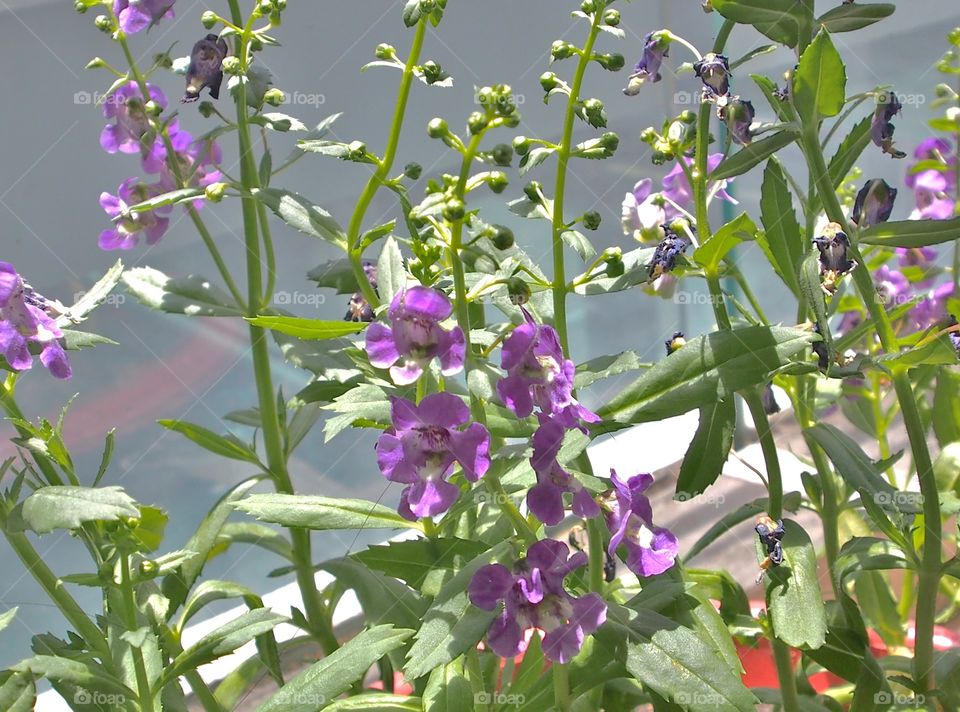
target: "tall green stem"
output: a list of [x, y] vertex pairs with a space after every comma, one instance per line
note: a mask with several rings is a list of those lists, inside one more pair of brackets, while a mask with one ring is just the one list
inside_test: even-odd
[[425, 16], [417, 24], [412, 45], [402, 76], [388, 140], [384, 155], [373, 174], [368, 181], [358, 201], [348, 226], [347, 235], [348, 256], [357, 282], [368, 303], [375, 308], [381, 302], [365, 274], [362, 261], [363, 251], [360, 239], [363, 220], [375, 195], [384, 184], [389, 174], [395, 160], [415, 69], [419, 61], [429, 20]]
[[[257, 317], [258, 305], [263, 301], [269, 301], [272, 296], [263, 292], [258, 208], [253, 193], [259, 186], [259, 178], [251, 142], [245, 82], [239, 82], [236, 95], [237, 120], [243, 195], [241, 199], [246, 250], [248, 299], [247, 317]], [[277, 491], [284, 494], [295, 494], [294, 488], [288, 471], [272, 378], [267, 332], [257, 326], [249, 325], [251, 349], [262, 431], [268, 466]], [[303, 600], [306, 617], [317, 640], [328, 655], [338, 648], [338, 644], [315, 580], [309, 529], [289, 528], [297, 581]], [[252, 18], [238, 38], [237, 56], [241, 63], [241, 72], [245, 74], [249, 65], [248, 51]], [[239, 26], [244, 24], [237, 0], [229, 0], [233, 22]]]
[[[926, 692], [934, 687], [933, 654], [933, 630], [942, 552], [940, 502], [924, 427], [907, 371], [902, 366], [894, 369], [893, 382], [910, 443], [918, 476], [923, 503], [924, 525], [924, 544], [917, 593], [916, 616], [916, 637], [914, 661], [914, 680], [919, 691]], [[849, 236], [851, 231], [829, 176], [816, 128], [807, 126], [802, 135], [803, 149], [815, 181], [821, 202], [829, 219], [841, 225]], [[855, 285], [870, 314], [885, 352], [895, 354], [899, 350], [892, 324], [875, 289], [873, 282], [856, 245], [852, 244], [850, 252], [856, 263], [853, 275]]]
[[569, 712], [571, 709], [571, 699], [569, 685], [569, 670], [566, 664], [555, 663], [551, 666], [554, 686], [555, 708], [561, 712]]
[[790, 655], [790, 649], [785, 643], [774, 637], [772, 641], [772, 647], [778, 675], [779, 688], [784, 711], [800, 710], [800, 706], [795, 676], [793, 672], [793, 667]]
[[[136, 631], [140, 627], [137, 620], [137, 611], [134, 586], [131, 575], [129, 553], [121, 552], [119, 560], [121, 578], [120, 587], [121, 611], [114, 611], [120, 615], [128, 632]], [[137, 685], [138, 698], [141, 712], [154, 712], [154, 698], [141, 648], [131, 645], [131, 651]]]

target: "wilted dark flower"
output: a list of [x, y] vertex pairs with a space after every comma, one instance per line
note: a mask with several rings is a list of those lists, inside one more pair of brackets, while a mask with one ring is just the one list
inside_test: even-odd
[[838, 223], [830, 222], [824, 229], [824, 234], [812, 240], [820, 252], [820, 259], [821, 275], [823, 279], [823, 289], [829, 294], [834, 294], [839, 280], [856, 266], [855, 262], [849, 258], [848, 251], [850, 247], [849, 239]]
[[[364, 296], [362, 291], [358, 291], [351, 297], [346, 315], [343, 320], [354, 322], [374, 322], [375, 316], [371, 306]], [[374, 291], [376, 293], [378, 289], [377, 276], [377, 266], [367, 262], [363, 267], [366, 277]]]
[[859, 227], [864, 228], [886, 222], [890, 217], [898, 191], [890, 186], [883, 179], [870, 179], [857, 194], [853, 210], [852, 219]]
[[[812, 343], [812, 351], [818, 358], [818, 365], [821, 371], [826, 372], [829, 367], [829, 356], [825, 341], [821, 337], [821, 339]], [[819, 325], [815, 325], [813, 331], [822, 337], [822, 333], [820, 329]]]
[[44, 310], [44, 300], [27, 286], [11, 264], [0, 261], [0, 352], [9, 367], [16, 371], [29, 370], [34, 363], [28, 346], [32, 343], [41, 347], [40, 361], [57, 379], [69, 379], [72, 373], [68, 359], [59, 341], [63, 334], [52, 317]]
[[665, 31], [649, 33], [645, 38], [643, 56], [636, 64], [633, 72], [630, 76], [628, 86], [624, 90], [624, 94], [631, 96], [638, 94], [644, 84], [648, 82], [653, 83], [660, 81], [661, 77], [660, 70], [663, 58], [668, 56], [670, 41], [669, 33]]
[[696, 76], [703, 81], [706, 98], [715, 98], [724, 96], [729, 93], [729, 81], [730, 73], [728, 57], [713, 53], [709, 53], [693, 65]]
[[225, 41], [213, 34], [208, 34], [202, 39], [196, 42], [191, 53], [189, 66], [186, 77], [186, 90], [181, 102], [195, 102], [204, 88], [208, 88], [210, 96], [214, 99], [218, 99], [223, 76], [221, 65], [227, 54], [228, 48]]
[[887, 92], [878, 97], [876, 107], [871, 126], [871, 137], [874, 144], [881, 148], [883, 152], [895, 158], [903, 158], [907, 155], [893, 146], [893, 138], [895, 127], [891, 122], [892, 118], [900, 112], [903, 107], [893, 92]]
[[663, 228], [665, 232], [665, 237], [656, 247], [653, 258], [649, 267], [649, 275], [651, 279], [657, 279], [662, 275], [669, 272], [675, 267], [677, 258], [681, 256], [689, 244], [688, 240], [674, 232], [670, 227], [665, 225]]
[[668, 356], [673, 354], [679, 349], [686, 344], [685, 336], [682, 331], [675, 331], [671, 338], [665, 341], [666, 352]]
[[728, 130], [734, 142], [741, 145], [748, 145], [752, 139], [752, 134], [750, 127], [754, 120], [755, 112], [751, 102], [735, 97], [721, 107], [718, 112], [719, 117], [725, 122]]
[[773, 415], [780, 412], [781, 408], [776, 399], [773, 389], [772, 384], [767, 383], [761, 393], [761, 400], [764, 410], [767, 415]]

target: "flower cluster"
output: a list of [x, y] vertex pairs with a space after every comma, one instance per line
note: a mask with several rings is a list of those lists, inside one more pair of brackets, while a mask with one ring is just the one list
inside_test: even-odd
[[612, 557], [621, 544], [627, 549], [626, 563], [629, 569], [639, 576], [650, 576], [662, 573], [673, 566], [679, 549], [677, 537], [667, 529], [654, 526], [651, 503], [644, 493], [654, 481], [651, 474], [638, 474], [624, 481], [617, 474], [615, 470], [611, 470], [611, 480], [614, 486], [614, 496], [608, 506], [606, 520], [612, 534], [608, 550]]
[[118, 20], [120, 28], [127, 34], [135, 34], [156, 24], [163, 18], [171, 19], [175, 17], [173, 7], [176, 0], [113, 0], [113, 10]]
[[29, 345], [34, 344], [40, 348], [40, 361], [56, 378], [69, 379], [73, 373], [60, 341], [63, 334], [52, 317], [47, 313], [45, 300], [28, 287], [12, 265], [6, 262], [0, 262], [0, 352], [9, 367], [16, 371], [29, 370], [34, 363]]
[[[906, 184], [914, 193], [916, 207], [911, 215], [911, 219], [933, 219], [940, 220], [952, 218], [955, 213], [955, 203], [953, 197], [957, 195], [957, 183], [956, 168], [958, 157], [949, 142], [939, 138], [928, 138], [919, 144], [914, 154], [918, 164], [909, 168]], [[934, 166], [930, 162], [935, 162], [939, 164]]]
[[563, 586], [567, 574], [587, 564], [587, 555], [579, 551], [568, 558], [569, 550], [566, 544], [552, 540], [542, 540], [531, 545], [525, 558], [516, 562], [512, 570], [501, 564], [490, 564], [479, 569], [472, 578], [468, 591], [471, 602], [481, 610], [494, 611], [502, 603], [502, 609], [491, 625], [488, 634], [489, 645], [496, 654], [505, 658], [515, 657], [521, 650], [524, 631], [530, 628], [537, 628], [545, 632], [542, 644], [544, 654], [549, 660], [563, 664], [569, 662], [580, 650], [586, 635], [593, 633], [606, 620], [607, 606], [596, 592], [574, 598]]

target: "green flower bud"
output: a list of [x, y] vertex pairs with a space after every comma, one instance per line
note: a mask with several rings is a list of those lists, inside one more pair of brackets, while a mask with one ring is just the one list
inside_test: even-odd
[[640, 137], [641, 141], [648, 144], [652, 144], [658, 137], [657, 133], [653, 127], [648, 127], [641, 132]]
[[159, 53], [154, 56], [154, 61], [157, 66], [167, 69], [171, 69], [173, 66], [173, 61], [169, 54], [165, 53]]
[[421, 67], [424, 79], [429, 84], [433, 84], [440, 81], [444, 78], [443, 72], [441, 66], [436, 62], [431, 60], [424, 63]]
[[525, 136], [516, 136], [513, 141], [513, 148], [516, 153], [521, 156], [527, 155], [529, 153], [531, 145], [529, 139]]
[[359, 140], [351, 142], [348, 146], [349, 153], [348, 160], [361, 161], [366, 158], [367, 148], [365, 143]]
[[528, 302], [531, 295], [531, 290], [529, 284], [519, 277], [513, 277], [508, 280], [507, 287], [510, 300], [514, 305], [522, 305]]
[[411, 180], [418, 180], [422, 173], [423, 168], [419, 163], [411, 162], [406, 165], [404, 169], [404, 175]]
[[222, 199], [229, 185], [223, 182], [218, 182], [208, 185], [204, 190], [204, 194], [206, 199], [213, 203], [219, 203]]
[[159, 570], [159, 566], [155, 561], [149, 560], [144, 560], [139, 563], [139, 572], [141, 576], [154, 576]]
[[509, 183], [509, 179], [506, 173], [499, 171], [490, 174], [487, 180], [488, 185], [494, 193], [499, 194], [505, 190]]
[[205, 29], [209, 30], [213, 28], [217, 23], [219, 19], [216, 13], [208, 10], [201, 15], [201, 22]]
[[470, 114], [467, 124], [469, 132], [474, 135], [481, 133], [488, 127], [488, 121], [486, 115], [483, 113], [478, 111]]
[[392, 45], [385, 43], [381, 43], [376, 47], [375, 54], [376, 58], [382, 60], [390, 60], [396, 58], [396, 50]]
[[492, 107], [496, 102], [497, 98], [492, 87], [484, 86], [477, 93], [477, 100], [479, 104], [485, 107]]
[[214, 114], [215, 110], [214, 104], [209, 101], [202, 101], [198, 106], [198, 111], [204, 118], [208, 118]]
[[264, 94], [263, 99], [265, 103], [275, 107], [281, 106], [285, 102], [286, 98], [285, 93], [279, 89], [274, 87], [267, 90]]
[[590, 14], [594, 12], [597, 8], [595, 0], [583, 0], [580, 7], [581, 11], [586, 14]]
[[685, 110], [677, 117], [680, 122], [691, 125], [695, 123], [697, 119], [696, 113], [690, 110]]
[[621, 21], [621, 17], [619, 11], [615, 9], [607, 9], [603, 16], [603, 21], [605, 25], [612, 27], [617, 27]]
[[515, 128], [519, 126], [521, 121], [520, 115], [516, 113], [512, 113], [503, 117], [503, 124], [508, 128]]
[[106, 65], [105, 60], [99, 57], [95, 57], [86, 64], [85, 69], [92, 69], [101, 68]]
[[495, 248], [499, 250], [506, 250], [512, 247], [515, 243], [515, 239], [513, 231], [508, 227], [501, 225], [493, 225], [494, 231], [491, 241]]
[[600, 145], [607, 149], [611, 153], [616, 151], [619, 145], [619, 136], [613, 132], [605, 132], [600, 138]]
[[507, 166], [511, 165], [514, 151], [510, 145], [501, 143], [495, 146], [492, 151], [491, 154], [496, 165], [501, 166]]
[[602, 220], [600, 213], [596, 211], [589, 211], [583, 215], [582, 222], [585, 229], [593, 231], [598, 229]]
[[110, 18], [104, 15], [100, 15], [95, 18], [94, 24], [96, 28], [105, 33], [113, 31], [113, 24]]
[[623, 261], [622, 254], [619, 248], [611, 248], [604, 253], [604, 260], [606, 264], [606, 274], [608, 277], [615, 278], [623, 275], [625, 271], [625, 266]]
[[451, 198], [446, 204], [443, 211], [443, 215], [445, 219], [451, 222], [462, 220], [464, 217], [466, 210], [464, 202], [456, 198]]
[[551, 47], [551, 53], [552, 59], [557, 61], [569, 58], [576, 53], [576, 48], [570, 43], [563, 40], [555, 40]]
[[87, 5], [81, 0], [76, 0], [74, 5], [75, 11], [81, 14], [85, 14], [88, 9]]
[[420, 5], [421, 9], [424, 14], [428, 14], [432, 12], [436, 8], [435, 0], [420, 0]]
[[447, 122], [441, 118], [434, 118], [429, 123], [427, 129], [428, 136], [435, 139], [442, 138], [449, 134], [449, 128]]
[[560, 81], [556, 74], [550, 70], [542, 74], [540, 78], [540, 84], [545, 92], [549, 92], [551, 91], [560, 85]]
[[542, 187], [540, 183], [536, 181], [532, 181], [524, 187], [524, 192], [528, 199], [539, 204], [541, 201], [540, 193], [542, 192]]
[[948, 41], [952, 44], [956, 46], [960, 47], [960, 27], [952, 29], [948, 36]]
[[609, 71], [619, 71], [625, 66], [625, 60], [622, 54], [615, 53], [614, 53], [596, 55], [595, 60], [605, 69]]
[[223, 59], [221, 67], [224, 73], [232, 75], [239, 75], [241, 71], [242, 67], [240, 60], [234, 56], [228, 56]]
[[159, 104], [152, 100], [149, 100], [144, 105], [144, 112], [151, 116], [156, 117], [160, 116], [163, 110]]

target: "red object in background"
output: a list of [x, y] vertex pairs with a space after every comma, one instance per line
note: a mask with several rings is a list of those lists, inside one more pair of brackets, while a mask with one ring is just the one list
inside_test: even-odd
[[[394, 687], [393, 694], [407, 696], [413, 695], [414, 690], [413, 686], [408, 683], [400, 671], [394, 671]], [[382, 680], [378, 679], [368, 684], [368, 689], [384, 690], [384, 685]]]

